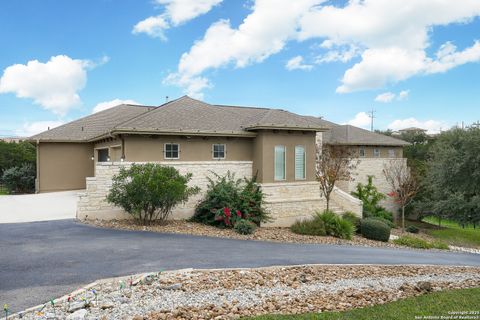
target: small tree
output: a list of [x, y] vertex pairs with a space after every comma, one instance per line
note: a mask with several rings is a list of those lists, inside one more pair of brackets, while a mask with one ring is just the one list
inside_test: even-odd
[[191, 180], [192, 174], [181, 175], [176, 169], [172, 167], [149, 163], [140, 165], [132, 164], [130, 168], [121, 168], [119, 173], [113, 177], [113, 183], [107, 198], [108, 202], [120, 207], [130, 214], [138, 221], [146, 225], [157, 219], [163, 222], [167, 219], [173, 208], [177, 204], [186, 202], [190, 196], [198, 193], [200, 189], [197, 187], [188, 187], [187, 183]]
[[396, 160], [392, 160], [384, 166], [383, 172], [386, 179], [392, 190], [388, 195], [393, 198], [395, 202], [399, 204], [402, 210], [402, 231], [405, 231], [405, 208], [414, 198], [418, 190], [418, 184], [416, 178], [407, 165], [403, 162]]
[[337, 146], [333, 147], [328, 145], [321, 146], [317, 145], [316, 164], [316, 176], [319, 183], [321, 192], [325, 197], [327, 210], [329, 210], [331, 193], [334, 189], [335, 185], [338, 181], [349, 181], [353, 180], [353, 171], [358, 164], [358, 160], [348, 147], [344, 146]]

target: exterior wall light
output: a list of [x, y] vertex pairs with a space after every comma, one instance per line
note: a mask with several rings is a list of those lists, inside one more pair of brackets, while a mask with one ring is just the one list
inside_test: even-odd
[[95, 157], [93, 156], [91, 156], [91, 160], [94, 161], [95, 159]]

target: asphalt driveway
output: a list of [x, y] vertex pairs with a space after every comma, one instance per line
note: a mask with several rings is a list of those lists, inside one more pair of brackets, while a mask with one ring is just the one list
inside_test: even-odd
[[52, 298], [68, 293], [90, 282], [102, 278], [146, 272], [190, 267], [197, 268], [249, 267], [314, 263], [337, 264], [405, 264], [480, 265], [480, 255], [461, 253], [435, 252], [363, 247], [307, 244], [286, 244], [180, 235], [102, 229], [77, 223], [73, 220], [54, 221], [8, 224], [0, 224], [0, 304], [8, 303], [14, 311], [45, 302]]

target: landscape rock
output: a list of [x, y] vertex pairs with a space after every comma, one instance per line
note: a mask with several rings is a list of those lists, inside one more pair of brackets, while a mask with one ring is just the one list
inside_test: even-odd
[[88, 311], [85, 309], [80, 309], [71, 314], [66, 317], [66, 320], [82, 320], [86, 318]]

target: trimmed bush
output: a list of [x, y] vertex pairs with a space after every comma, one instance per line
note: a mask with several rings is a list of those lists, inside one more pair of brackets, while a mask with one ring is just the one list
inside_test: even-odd
[[253, 234], [254, 233], [256, 229], [256, 225], [252, 222], [244, 219], [241, 219], [236, 222], [234, 226], [234, 229], [237, 233], [245, 235]]
[[320, 219], [316, 219], [314, 218], [310, 220], [300, 220], [295, 222], [290, 228], [290, 229], [293, 233], [305, 235], [320, 236], [325, 236], [326, 234], [325, 227], [323, 221]]
[[369, 218], [372, 219], [380, 221], [384, 223], [391, 228], [394, 228], [395, 226], [395, 224], [389, 220], [385, 219], [381, 217], [378, 217], [374, 216]]
[[435, 248], [437, 249], [448, 250], [448, 245], [445, 243], [440, 241], [430, 242], [420, 238], [412, 236], [402, 236], [392, 242], [396, 244], [406, 246], [413, 248], [428, 249]]
[[342, 218], [345, 220], [349, 221], [355, 227], [356, 233], [360, 233], [360, 224], [361, 218], [351, 212], [346, 212], [342, 214]]
[[219, 227], [225, 226], [225, 219], [219, 219], [218, 216], [224, 208], [228, 208], [234, 212], [240, 211], [243, 219], [249, 220], [258, 226], [263, 222], [267, 222], [271, 220], [269, 215], [263, 208], [263, 193], [260, 187], [256, 182], [256, 178], [248, 179], [236, 179], [233, 173], [228, 172], [224, 177], [212, 172], [214, 179], [208, 178], [208, 185], [206, 193], [203, 199], [196, 207], [194, 216], [190, 219], [192, 221]]
[[353, 224], [349, 221], [344, 219], [337, 215], [333, 211], [326, 210], [321, 213], [317, 212], [314, 219], [319, 219], [323, 221], [325, 227], [325, 231], [327, 235], [350, 240], [355, 232], [355, 228]]
[[145, 164], [133, 164], [128, 168], [122, 167], [117, 175], [112, 178], [112, 186], [107, 197], [108, 202], [120, 207], [130, 214], [138, 221], [146, 225], [157, 219], [163, 221], [167, 219], [173, 207], [180, 203], [186, 202], [190, 196], [199, 192], [199, 187], [188, 187], [188, 182], [191, 180], [192, 174], [181, 175], [176, 168], [150, 163]]
[[391, 228], [383, 222], [376, 219], [366, 218], [367, 219], [362, 219], [361, 224], [361, 233], [365, 238], [379, 241], [388, 242], [390, 237], [390, 232]]
[[415, 234], [419, 233], [419, 228], [413, 225], [409, 225], [405, 230], [410, 233], [414, 233]]

